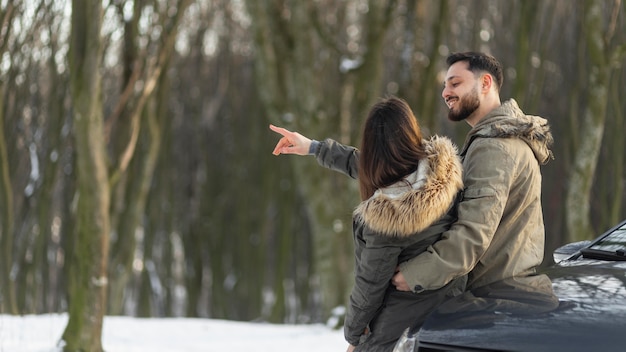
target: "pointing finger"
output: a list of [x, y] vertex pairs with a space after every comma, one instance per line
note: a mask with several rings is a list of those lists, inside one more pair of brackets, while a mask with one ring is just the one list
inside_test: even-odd
[[294, 133], [284, 128], [278, 127], [271, 124], [269, 126], [271, 130], [284, 136], [285, 137], [291, 137], [293, 134]]

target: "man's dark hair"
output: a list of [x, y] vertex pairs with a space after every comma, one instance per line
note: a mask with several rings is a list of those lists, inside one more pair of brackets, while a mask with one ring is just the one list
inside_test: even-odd
[[503, 83], [503, 71], [502, 66], [499, 61], [489, 54], [478, 52], [462, 52], [458, 53], [454, 53], [448, 56], [446, 62], [449, 68], [455, 63], [461, 61], [467, 61], [469, 70], [476, 74], [480, 72], [486, 72], [492, 75], [496, 81], [498, 90], [499, 92]]

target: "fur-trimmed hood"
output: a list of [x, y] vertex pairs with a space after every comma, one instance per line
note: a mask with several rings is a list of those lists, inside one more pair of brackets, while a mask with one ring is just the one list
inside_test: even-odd
[[482, 137], [505, 138], [518, 138], [522, 140], [532, 149], [536, 159], [543, 165], [555, 157], [550, 149], [553, 143], [553, 139], [549, 125], [546, 119], [536, 116], [524, 114], [514, 99], [510, 99], [484, 117], [469, 133], [460, 156], [464, 156], [472, 141], [476, 138]]
[[362, 202], [354, 212], [355, 220], [364, 224], [384, 236], [399, 237], [406, 237], [420, 232], [445, 215], [450, 208], [457, 194], [463, 187], [461, 162], [457, 154], [457, 148], [447, 137], [435, 136], [425, 142], [425, 149], [427, 157], [419, 161], [417, 170], [400, 181], [390, 186], [377, 190], [372, 197]]

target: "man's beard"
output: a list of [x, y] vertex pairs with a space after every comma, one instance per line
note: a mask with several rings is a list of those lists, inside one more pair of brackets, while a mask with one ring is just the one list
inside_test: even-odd
[[480, 102], [477, 89], [474, 89], [461, 98], [457, 104], [459, 107], [458, 113], [453, 110], [455, 109], [449, 109], [448, 116], [449, 120], [457, 122], [464, 120], [474, 113], [480, 106]]

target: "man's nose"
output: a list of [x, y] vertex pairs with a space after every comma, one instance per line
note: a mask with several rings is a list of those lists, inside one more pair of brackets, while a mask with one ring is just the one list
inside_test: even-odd
[[446, 98], [451, 95], [450, 93], [450, 89], [448, 87], [444, 87], [441, 94], [441, 95], [444, 100], [448, 99]]

